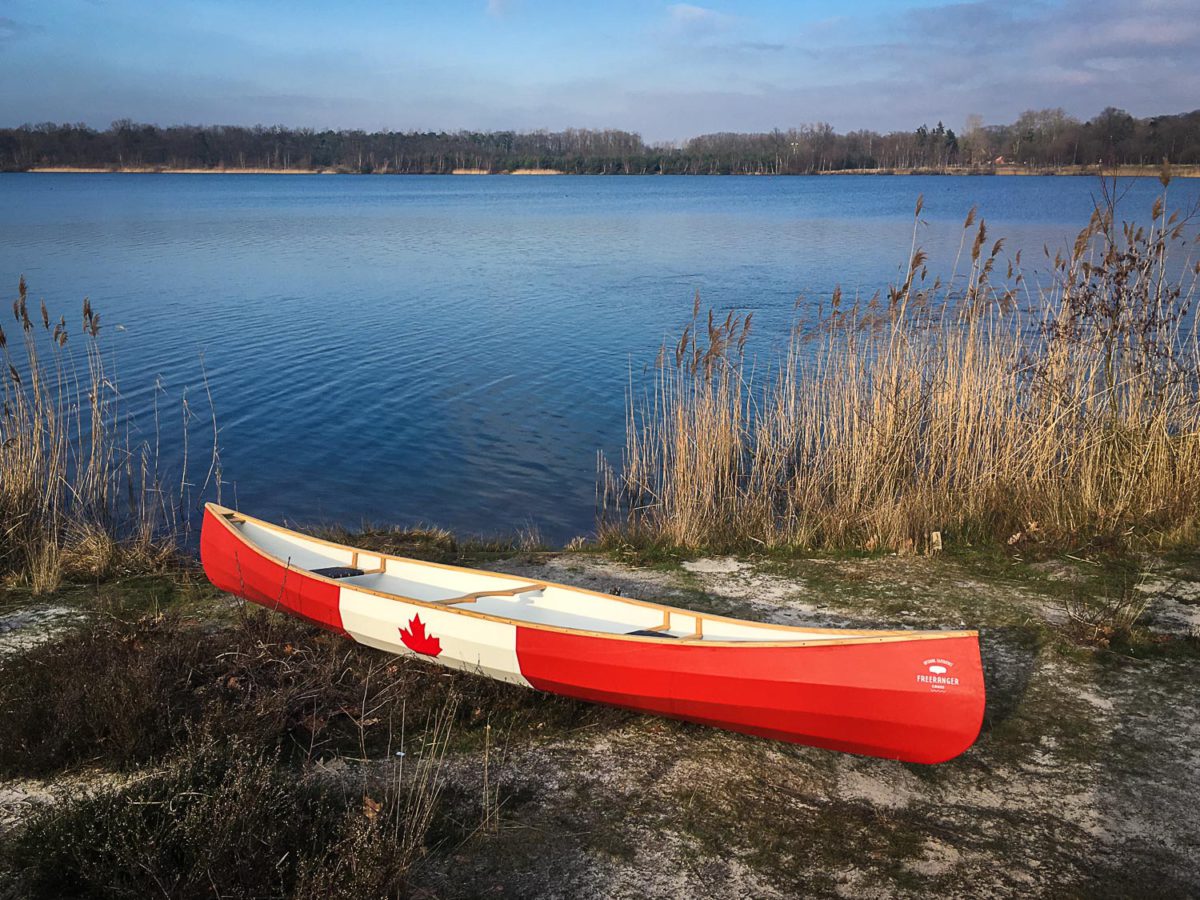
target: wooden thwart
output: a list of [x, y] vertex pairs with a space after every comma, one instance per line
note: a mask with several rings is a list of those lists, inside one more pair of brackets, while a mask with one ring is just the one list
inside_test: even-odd
[[665, 608], [663, 611], [663, 620], [661, 624], [644, 629], [645, 631], [654, 632], [662, 632], [669, 631], [671, 627], [671, 612]]
[[440, 605], [451, 605], [461, 603], [473, 603], [483, 597], [496, 596], [514, 596], [528, 592], [545, 590], [547, 585], [541, 582], [509, 589], [492, 589], [477, 591], [456, 597], [440, 600], [428, 601]]
[[[374, 568], [361, 570], [361, 575], [382, 574], [386, 573], [387, 567], [383, 557], [379, 556], [380, 565]], [[360, 551], [353, 550], [351, 556], [350, 567], [355, 569], [359, 568], [359, 563]], [[369, 556], [372, 554], [365, 554]]]

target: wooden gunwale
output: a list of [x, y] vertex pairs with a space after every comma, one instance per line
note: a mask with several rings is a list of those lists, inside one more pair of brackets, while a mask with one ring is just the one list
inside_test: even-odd
[[[232, 532], [238, 541], [259, 555], [283, 567], [320, 581], [368, 595], [479, 619], [539, 630], [609, 639], [679, 645], [679, 639], [612, 633], [533, 622], [445, 605], [441, 602], [421, 600], [352, 584], [297, 567], [260, 547], [234, 526], [233, 517], [240, 522], [249, 522], [266, 529], [339, 550], [425, 567], [521, 582], [526, 581], [516, 576], [421, 560], [356, 548], [304, 534], [212, 503], [206, 503], [206, 508], [215, 514], [215, 521]], [[847, 635], [840, 638], [783, 640], [777, 641], [695, 640], [696, 635], [689, 635], [694, 646], [739, 648], [813, 647], [979, 637], [975, 630], [931, 631], [862, 630], [775, 625], [698, 612], [668, 605], [603, 593], [560, 583], [543, 581], [541, 585], [636, 606], [658, 609], [667, 616], [677, 614], [697, 621], [698, 632], [702, 621], [726, 622], [748, 627], [769, 628], [777, 631]], [[460, 597], [449, 602], [462, 602]]]

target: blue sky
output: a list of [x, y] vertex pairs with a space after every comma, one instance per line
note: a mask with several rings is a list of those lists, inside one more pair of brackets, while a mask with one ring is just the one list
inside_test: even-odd
[[673, 140], [711, 131], [752, 131], [826, 121], [838, 129], [906, 129], [940, 120], [957, 129], [972, 112], [991, 122], [1009, 121], [1024, 109], [1056, 106], [1086, 118], [1112, 103], [1140, 116], [1200, 108], [1200, 0], [982, 0], [968, 3], [862, 2], [634, 2], [576, 3], [539, 0], [445, 0], [441, 2], [273, 0], [0, 0], [0, 124], [76, 120], [103, 127], [116, 118], [169, 123], [252, 123], [393, 129], [620, 127], [638, 131], [651, 140]]

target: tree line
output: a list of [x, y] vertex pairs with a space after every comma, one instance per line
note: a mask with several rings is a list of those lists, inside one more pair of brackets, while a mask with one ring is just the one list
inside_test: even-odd
[[846, 170], [992, 170], [1004, 166], [1039, 168], [1108, 165], [1200, 164], [1200, 111], [1140, 119], [1112, 106], [1086, 122], [1057, 109], [1029, 110], [1007, 125], [985, 125], [981, 116], [970, 116], [960, 134], [939, 123], [887, 134], [862, 129], [841, 134], [825, 123], [763, 133], [718, 133], [699, 136], [678, 144], [647, 144], [639, 134], [615, 129], [518, 132], [375, 132], [256, 126], [159, 126], [119, 120], [103, 131], [81, 124], [47, 123], [0, 129], [0, 170], [18, 171], [47, 167], [110, 168], [240, 168], [326, 170], [364, 173], [441, 174], [462, 170], [509, 172], [521, 169], [549, 169], [578, 174], [805, 174]]

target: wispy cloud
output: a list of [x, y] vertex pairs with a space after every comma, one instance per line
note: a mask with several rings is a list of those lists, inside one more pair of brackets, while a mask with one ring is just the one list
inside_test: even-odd
[[[184, 5], [131, 0], [94, 7], [103, 0], [78, 0], [72, 16], [43, 16], [44, 0], [0, 0], [0, 71], [22, 74], [22, 91], [0, 91], [0, 122], [82, 119], [102, 126], [117, 117], [162, 121], [263, 121], [355, 127], [490, 128], [626, 127], [655, 140], [720, 130], [756, 130], [826, 121], [838, 128], [908, 129], [941, 120], [958, 130], [968, 113], [982, 113], [991, 123], [1011, 121], [1024, 109], [1059, 106], [1084, 119], [1113, 104], [1140, 116], [1188, 110], [1200, 104], [1200, 24], [1195, 0], [889, 0], [868, 10], [843, 2], [832, 16], [807, 4], [719, 0], [627, 4], [622, 16], [590, 3], [533, 17], [524, 0], [480, 0], [467, 24], [420, 4], [401, 10], [394, 0], [360, 0], [377, 15], [331, 21], [302, 4], [277, 31], [270, 28], [266, 5], [214, 0]], [[198, 8], [225, 12], [198, 17]], [[522, 28], [507, 27], [519, 15]]]
[[787, 45], [783, 43], [762, 41], [738, 41], [731, 46], [735, 49], [753, 52], [779, 52], [787, 49]]
[[29, 26], [25, 25], [7, 17], [0, 17], [0, 43], [5, 43], [21, 36], [31, 30]]
[[730, 30], [737, 22], [736, 17], [713, 9], [687, 3], [675, 3], [667, 7], [668, 28], [673, 33], [680, 35], [709, 35]]

